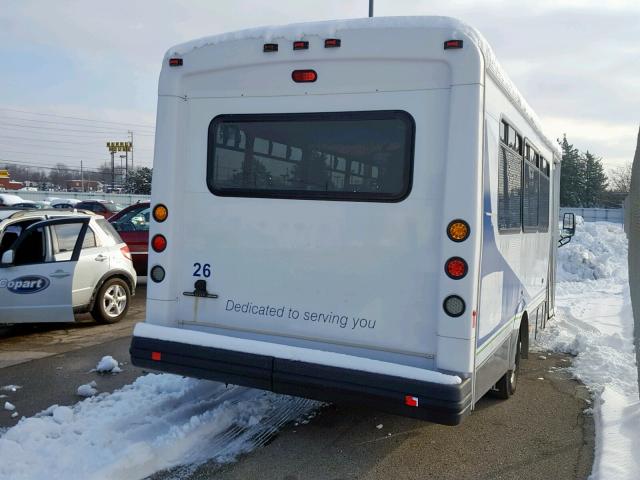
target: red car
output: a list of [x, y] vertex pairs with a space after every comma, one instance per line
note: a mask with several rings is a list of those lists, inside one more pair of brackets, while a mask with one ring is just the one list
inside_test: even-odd
[[101, 200], [86, 200], [75, 204], [73, 208], [87, 210], [91, 211], [95, 213], [103, 216], [104, 218], [108, 219], [114, 215], [118, 212], [122, 210], [122, 206], [111, 201]]
[[110, 217], [109, 221], [128, 246], [132, 256], [133, 265], [138, 276], [147, 276], [148, 260], [149, 224], [150, 216], [150, 202], [140, 202], [127, 207]]

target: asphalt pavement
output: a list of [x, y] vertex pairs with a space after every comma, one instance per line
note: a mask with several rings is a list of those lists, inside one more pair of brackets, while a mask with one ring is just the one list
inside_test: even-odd
[[[590, 406], [588, 393], [582, 385], [571, 379], [566, 369], [570, 362], [570, 356], [533, 354], [530, 360], [525, 360], [516, 395], [506, 401], [489, 398], [480, 401], [476, 410], [457, 427], [443, 426], [351, 406], [328, 406], [307, 425], [291, 425], [277, 435], [269, 445], [242, 457], [235, 463], [220, 465], [210, 461], [185, 478], [195, 480], [209, 479], [224, 480], [401, 480], [466, 480], [568, 480], [588, 478], [592, 468], [594, 451], [594, 424], [592, 416], [584, 411]], [[172, 471], [154, 475], [153, 480], [175, 478]]]
[[[0, 408], [0, 428], [13, 426], [23, 416], [31, 416], [54, 404], [71, 405], [83, 399], [76, 395], [77, 387], [95, 380], [99, 392], [110, 392], [129, 383], [142, 374], [142, 370], [129, 364], [129, 345], [134, 324], [144, 320], [146, 293], [146, 286], [139, 286], [132, 302], [128, 315], [120, 323], [109, 325], [98, 324], [88, 315], [79, 316], [77, 324], [33, 324], [0, 328], [0, 386], [15, 385], [22, 387], [14, 391], [1, 391], [0, 406], [7, 400], [15, 405], [19, 415], [15, 419], [11, 417], [12, 412]], [[99, 374], [91, 371], [104, 355], [110, 355], [123, 364], [121, 374]]]

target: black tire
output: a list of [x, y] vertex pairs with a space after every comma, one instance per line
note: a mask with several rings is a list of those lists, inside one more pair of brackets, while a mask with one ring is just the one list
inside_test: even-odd
[[517, 343], [514, 369], [508, 370], [500, 379], [496, 384], [492, 392], [495, 397], [501, 399], [506, 400], [516, 392], [518, 376], [519, 376], [522, 341], [521, 335], [519, 335]]
[[97, 321], [101, 323], [111, 324], [119, 322], [127, 314], [131, 299], [130, 289], [126, 281], [120, 278], [112, 277], [105, 281], [99, 289], [96, 295], [93, 308], [91, 312], [92, 317]]

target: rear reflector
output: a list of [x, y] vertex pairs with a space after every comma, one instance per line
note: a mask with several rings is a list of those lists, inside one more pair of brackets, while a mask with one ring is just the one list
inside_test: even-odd
[[449, 40], [444, 42], [444, 48], [445, 50], [450, 49], [459, 49], [463, 48], [463, 41], [461, 40]]
[[181, 58], [171, 58], [169, 61], [169, 66], [174, 67], [183, 65], [183, 59]]
[[419, 405], [419, 401], [418, 397], [408, 395], [406, 396], [405, 397], [405, 405], [412, 407], [418, 407]]
[[278, 44], [270, 43], [268, 43], [263, 45], [263, 52], [277, 52], [278, 50]]
[[304, 83], [315, 82], [317, 79], [317, 73], [313, 70], [296, 70], [292, 72], [292, 78], [294, 82], [300, 83]]
[[157, 352], [153, 351], [155, 352], [151, 352], [151, 359], [154, 361], [161, 361], [161, 352]]
[[294, 41], [293, 44], [293, 50], [299, 50], [308, 49], [309, 47], [309, 42], [307, 41]]
[[324, 44], [325, 48], [336, 48], [341, 46], [341, 41], [342, 40], [333, 38], [331, 39], [326, 39]]

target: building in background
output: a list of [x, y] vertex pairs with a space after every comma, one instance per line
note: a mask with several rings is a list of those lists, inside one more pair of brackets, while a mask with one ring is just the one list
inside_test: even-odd
[[99, 192], [103, 191], [104, 187], [103, 183], [98, 181], [92, 180], [66, 180], [66, 187], [67, 191], [82, 192]]
[[20, 189], [25, 185], [21, 182], [13, 181], [10, 179], [10, 175], [8, 170], [0, 170], [0, 190], [18, 190]]

